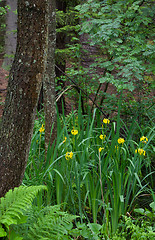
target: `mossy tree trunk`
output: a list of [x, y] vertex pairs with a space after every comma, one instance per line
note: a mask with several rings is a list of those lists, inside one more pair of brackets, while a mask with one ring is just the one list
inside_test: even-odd
[[19, 0], [18, 3], [17, 43], [17, 47], [14, 61], [10, 73], [4, 111], [2, 118], [0, 141], [0, 197], [2, 196], [10, 189], [20, 185], [22, 181], [28, 157], [33, 128], [34, 117], [39, 94], [46, 65], [46, 61], [48, 37], [48, 0]]
[[[55, 0], [49, 0], [49, 10], [48, 29], [49, 29], [48, 34], [48, 45], [47, 62], [46, 69], [44, 77], [43, 86], [44, 107], [45, 119], [45, 149], [47, 150], [49, 142], [51, 146], [56, 137], [56, 116], [55, 95], [55, 60], [54, 53], [55, 55], [56, 35], [56, 4]], [[50, 136], [52, 125], [53, 127], [52, 135]]]

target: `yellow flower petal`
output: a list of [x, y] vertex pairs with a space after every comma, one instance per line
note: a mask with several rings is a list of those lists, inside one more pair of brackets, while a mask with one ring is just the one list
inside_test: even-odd
[[110, 120], [105, 118], [103, 119], [103, 123], [108, 124], [110, 123]]
[[99, 152], [100, 152], [105, 148], [101, 147], [99, 148]]
[[146, 152], [146, 151], [140, 148], [139, 148], [135, 150], [135, 153], [139, 153], [137, 154], [141, 155], [145, 156]]
[[71, 131], [72, 136], [73, 135], [77, 135], [78, 134], [78, 130], [75, 130], [74, 127]]
[[125, 142], [124, 138], [120, 138], [117, 140], [119, 144], [123, 144]]
[[102, 140], [105, 140], [106, 136], [107, 135], [102, 135], [102, 134], [98, 137]]
[[148, 138], [144, 136], [143, 135], [140, 139], [141, 142], [146, 143], [148, 142]]
[[71, 152], [67, 152], [65, 156], [66, 160], [72, 159], [73, 155], [73, 154], [72, 150]]
[[44, 126], [43, 125], [42, 123], [42, 127], [39, 129], [40, 133], [44, 132], [45, 130]]
[[70, 155], [71, 160], [73, 156], [73, 152], [71, 150]]
[[67, 139], [67, 137], [65, 137], [63, 141], [63, 143], [65, 143]]

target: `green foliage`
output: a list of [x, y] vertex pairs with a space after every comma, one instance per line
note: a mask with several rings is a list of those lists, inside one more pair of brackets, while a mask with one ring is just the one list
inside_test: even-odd
[[138, 240], [141, 239], [149, 239], [153, 240], [155, 236], [155, 231], [154, 227], [150, 226], [150, 222], [146, 221], [142, 221], [139, 217], [137, 220], [135, 220], [129, 217], [125, 216], [124, 216], [120, 223], [120, 228], [117, 232], [113, 237], [112, 239], [118, 240], [125, 239], [123, 240], [128, 239]]
[[1, 7], [0, 10], [0, 16], [5, 15], [7, 11], [7, 7]]
[[23, 239], [18, 237], [14, 237], [14, 232], [10, 231], [10, 227], [12, 224], [16, 225], [21, 223], [26, 222], [26, 216], [24, 215], [24, 211], [26, 211], [32, 203], [38, 192], [42, 190], [46, 190], [46, 186], [33, 186], [29, 187], [21, 186], [18, 188], [14, 188], [14, 190], [9, 190], [9, 192], [7, 192], [5, 196], [0, 199], [0, 237], [4, 237], [6, 236], [10, 239]]
[[[31, 184], [37, 180], [39, 184], [46, 183], [48, 190], [47, 195], [43, 197], [47, 204], [57, 204], [64, 203], [63, 208], [73, 214], [80, 215], [80, 219], [81, 223], [86, 221], [97, 222], [102, 226], [102, 231], [107, 234], [115, 233], [118, 227], [120, 217], [133, 209], [141, 193], [148, 193], [153, 181], [152, 179], [151, 160], [153, 157], [153, 140], [155, 135], [153, 127], [144, 133], [139, 126], [139, 136], [135, 126], [138, 126], [134, 118], [129, 128], [120, 118], [121, 99], [118, 106], [119, 113], [116, 120], [107, 124], [101, 121], [100, 115], [95, 109], [93, 117], [89, 111], [84, 117], [81, 113], [81, 103], [79, 102], [78, 112], [74, 111], [66, 117], [63, 114], [61, 118], [57, 115], [58, 119], [57, 124], [57, 140], [52, 147], [48, 149], [46, 161], [40, 159], [35, 162], [31, 159], [32, 153], [31, 151], [29, 161], [26, 169], [24, 183]], [[144, 142], [138, 140], [143, 136], [147, 136], [148, 141]], [[41, 171], [38, 171], [37, 163], [42, 165]], [[119, 143], [118, 139], [122, 140], [124, 137], [125, 142]]]
[[95, 1], [89, 0], [88, 2], [78, 6], [75, 8], [78, 10], [83, 21], [82, 23], [81, 34], [88, 33], [90, 38], [90, 44], [99, 48], [98, 56], [95, 63], [92, 65], [93, 69], [98, 67], [105, 70], [105, 76], [98, 76], [98, 80], [102, 83], [107, 82], [112, 83], [118, 90], [125, 89], [132, 91], [134, 88], [135, 83], [142, 83], [144, 75], [147, 74], [154, 73], [153, 56], [154, 56], [153, 27], [153, 14], [152, 1], [127, 1], [129, 0], [121, 1]]
[[[25, 176], [27, 185], [38, 185], [43, 184], [42, 180], [42, 174], [44, 166], [45, 152], [45, 134], [44, 129], [45, 131], [44, 124], [44, 115], [41, 111], [40, 113], [37, 113], [37, 118], [35, 121], [33, 135], [31, 140], [31, 144], [29, 156], [29, 163], [27, 167], [28, 170], [29, 168], [29, 171], [26, 171]], [[34, 169], [35, 173], [34, 176], [32, 169]], [[39, 162], [38, 160], [39, 158]]]
[[64, 64], [64, 61], [70, 57], [71, 51], [67, 46], [67, 45], [71, 38], [76, 36], [77, 32], [77, 26], [76, 26], [79, 19], [77, 12], [73, 8], [68, 2], [65, 11], [57, 10], [56, 13], [56, 27], [57, 39], [56, 58], [56, 62], [62, 64]]
[[14, 229], [21, 235], [19, 236], [23, 236], [23, 240], [30, 240], [34, 239], [39, 240], [46, 240], [50, 239], [49, 240], [53, 239], [54, 240], [58, 239], [61, 240], [65, 239], [67, 240], [72, 239], [70, 235], [72, 231], [73, 225], [72, 221], [76, 219], [76, 216], [71, 215], [65, 212], [61, 212], [61, 206], [55, 205], [57, 206], [48, 206], [42, 209], [38, 207], [34, 207], [30, 209], [27, 213], [27, 222], [26, 224], [22, 224]]
[[[139, 124], [142, 125], [145, 118], [143, 112], [143, 108], [150, 103], [149, 102], [148, 96], [154, 88], [154, 36], [153, 26], [154, 6], [152, 5], [152, 1], [130, 1], [126, 0], [122, 1], [94, 1], [90, 0], [75, 7], [76, 12], [69, 9], [69, 11], [73, 17], [75, 13], [75, 22], [70, 22], [71, 29], [69, 39], [73, 39], [61, 49], [57, 49], [58, 56], [59, 60], [67, 60], [70, 64], [66, 71], [71, 78], [84, 90], [88, 96], [96, 95], [95, 100], [97, 100], [99, 105], [104, 108], [108, 108], [108, 113], [112, 114], [115, 109], [116, 104], [110, 104], [107, 92], [108, 86], [114, 85], [113, 92], [116, 88], [119, 93], [124, 88], [129, 96], [130, 104], [128, 101], [124, 102], [125, 111], [124, 112], [125, 117], [132, 115], [132, 113], [139, 115]], [[85, 67], [82, 66], [83, 56], [87, 53], [89, 57], [89, 50], [92, 45], [96, 51], [90, 56], [92, 59], [92, 64]], [[64, 18], [59, 16], [64, 25], [64, 36], [68, 36], [68, 31], [66, 28], [66, 22], [63, 20], [67, 14], [63, 12]], [[67, 92], [68, 96], [74, 96], [75, 101], [77, 101], [78, 97], [77, 91], [72, 90], [72, 92]], [[85, 111], [87, 111], [88, 97], [82, 96], [84, 101]], [[79, 35], [86, 36], [82, 44]], [[83, 48], [83, 44], [87, 44], [88, 50]], [[112, 100], [117, 101], [115, 94]], [[63, 76], [63, 82], [68, 79]], [[136, 104], [136, 112], [134, 106], [134, 100]], [[134, 95], [138, 92], [138, 96]]]
[[4, 40], [5, 26], [6, 28], [5, 21], [5, 16], [7, 12], [7, 8], [8, 10], [9, 8], [7, 5], [6, 7], [4, 1], [0, 0], [0, 53], [3, 53], [4, 45]]
[[71, 239], [72, 231], [73, 226], [72, 221], [76, 219], [77, 217], [61, 211], [61, 206], [55, 205], [57, 206], [48, 206], [44, 208], [38, 206], [32, 205], [33, 201], [37, 195], [39, 191], [43, 190], [47, 190], [46, 186], [29, 186], [31, 187], [20, 186], [19, 188], [15, 188], [13, 191], [11, 190], [3, 197], [0, 200], [0, 237], [4, 239], [15, 240], [30, 240], [34, 239], [43, 240], [60, 239], [58, 240], [64, 239], [68, 240]]

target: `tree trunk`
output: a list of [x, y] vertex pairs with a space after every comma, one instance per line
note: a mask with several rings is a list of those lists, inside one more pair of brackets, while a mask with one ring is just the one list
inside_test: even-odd
[[18, 14], [17, 37], [17, 48], [14, 61], [10, 72], [7, 95], [2, 119], [0, 139], [0, 198], [10, 189], [20, 185], [22, 181], [28, 157], [33, 128], [35, 111], [42, 82], [42, 77], [44, 73], [46, 64], [48, 28], [48, 0], [33, 0], [29, 1], [23, 0], [18, 0]]
[[[55, 62], [54, 57], [56, 41], [56, 11], [55, 0], [49, 0], [49, 17], [48, 24], [49, 28], [48, 37], [48, 47], [47, 60], [46, 71], [44, 76], [43, 87], [44, 106], [45, 120], [45, 149], [47, 150], [49, 142], [50, 142], [50, 146], [52, 144], [56, 137], [56, 116], [55, 95]], [[50, 136], [52, 125], [54, 126], [52, 133], [52, 135]]]
[[3, 67], [6, 69], [8, 69], [11, 67], [14, 57], [14, 55], [16, 50], [17, 32], [16, 34], [17, 24], [17, 16], [16, 12], [17, 8], [17, 0], [7, 0], [6, 3], [6, 4], [11, 8], [7, 10], [6, 19], [6, 25], [5, 42], [5, 54], [3, 63]]

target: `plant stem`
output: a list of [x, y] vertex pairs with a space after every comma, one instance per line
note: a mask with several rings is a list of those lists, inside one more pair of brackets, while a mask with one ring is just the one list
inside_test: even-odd
[[103, 205], [104, 215], [106, 220], [106, 214], [105, 207], [105, 203], [103, 193], [102, 179], [101, 170], [101, 164], [100, 155], [100, 151], [99, 154], [99, 167], [100, 175], [100, 179], [101, 193]]

